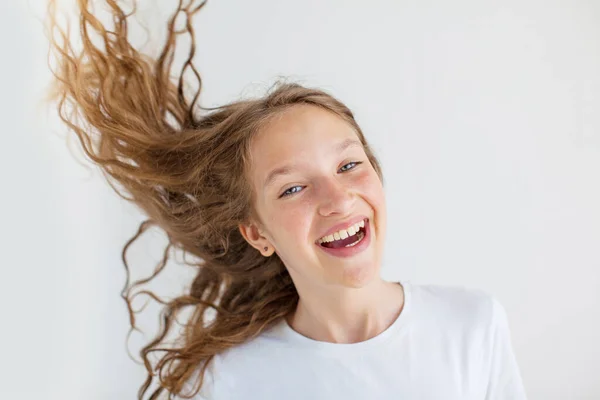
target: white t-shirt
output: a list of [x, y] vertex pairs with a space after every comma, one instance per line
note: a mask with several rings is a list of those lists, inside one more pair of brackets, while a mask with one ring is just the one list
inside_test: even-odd
[[506, 314], [501, 304], [493, 297], [479, 290], [433, 285], [414, 285], [409, 282], [401, 282], [405, 293], [405, 305], [398, 318], [385, 331], [370, 339], [359, 343], [343, 344], [315, 341], [294, 331], [284, 319], [254, 339], [216, 356], [207, 369], [202, 389], [195, 399], [237, 400], [241, 399], [278, 400], [427, 399], [445, 400], [490, 399], [522, 400], [526, 398], [519, 370], [513, 353]]

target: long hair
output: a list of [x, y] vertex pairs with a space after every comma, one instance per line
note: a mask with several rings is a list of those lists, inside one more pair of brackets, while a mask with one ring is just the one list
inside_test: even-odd
[[[294, 105], [305, 104], [316, 106], [334, 113], [354, 128], [372, 165], [383, 182], [380, 165], [366, 141], [351, 111], [333, 96], [319, 89], [307, 88], [295, 83], [275, 83], [262, 98], [233, 102], [214, 109], [201, 108], [198, 104], [202, 81], [194, 64], [195, 44], [192, 17], [206, 4], [183, 4], [182, 0], [168, 22], [166, 40], [158, 56], [153, 58], [143, 54], [129, 43], [127, 21], [134, 12], [125, 13], [115, 0], [104, 1], [113, 20], [111, 26], [100, 21], [87, 0], [78, 0], [78, 20], [81, 48], [76, 50], [69, 39], [69, 29], [58, 23], [55, 0], [50, 0], [47, 19], [53, 72], [53, 92], [60, 118], [77, 137], [86, 156], [100, 167], [110, 185], [121, 197], [136, 204], [147, 217], [137, 232], [125, 245], [121, 254], [128, 278], [122, 294], [129, 311], [131, 330], [137, 329], [132, 301], [137, 293], [145, 293], [163, 305], [159, 332], [140, 352], [148, 375], [137, 393], [140, 400], [154, 383], [158, 386], [151, 394], [151, 399], [173, 394], [187, 398], [183, 391], [184, 385], [201, 366], [199, 379], [191, 395], [198, 393], [208, 363], [217, 354], [257, 336], [266, 328], [294, 310], [298, 301], [298, 294], [290, 276], [277, 253], [266, 258], [245, 240], [239, 230], [239, 225], [258, 218], [253, 207], [253, 192], [248, 178], [250, 140], [271, 119]], [[151, 226], [162, 228], [168, 239], [163, 258], [150, 277], [130, 284], [129, 269], [125, 256], [130, 245]], [[168, 302], [149, 291], [135, 289], [157, 276], [165, 267], [174, 248], [195, 258], [184, 262], [198, 270], [188, 290]], [[189, 53], [179, 74], [173, 77], [171, 69], [178, 35], [188, 35]], [[177, 327], [176, 317], [185, 310], [192, 312], [176, 342], [167, 348], [164, 339]], [[196, 80], [197, 90], [191, 92], [183, 77], [186, 73]], [[175, 30], [175, 20], [184, 15], [185, 30]], [[163, 354], [154, 365], [148, 356], [154, 353]]]

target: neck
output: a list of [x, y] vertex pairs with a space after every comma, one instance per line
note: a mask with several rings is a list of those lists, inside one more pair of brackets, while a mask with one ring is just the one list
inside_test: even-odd
[[327, 290], [298, 290], [300, 299], [295, 311], [288, 318], [288, 324], [297, 332], [314, 340], [336, 343], [355, 343], [364, 341], [376, 336], [385, 330], [397, 319], [404, 305], [404, 290], [398, 283], [388, 282], [379, 279], [362, 288], [343, 288]]

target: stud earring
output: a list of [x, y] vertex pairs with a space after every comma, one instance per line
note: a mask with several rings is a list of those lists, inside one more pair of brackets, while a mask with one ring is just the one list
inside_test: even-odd
[[268, 249], [268, 247], [264, 247], [264, 251], [267, 251]]

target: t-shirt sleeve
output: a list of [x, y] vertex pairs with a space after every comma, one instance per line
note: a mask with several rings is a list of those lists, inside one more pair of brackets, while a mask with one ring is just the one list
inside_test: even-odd
[[493, 299], [492, 314], [491, 345], [491, 358], [490, 375], [485, 400], [526, 400], [526, 393], [522, 381], [520, 373], [512, 347], [507, 315], [505, 310], [498, 300]]

